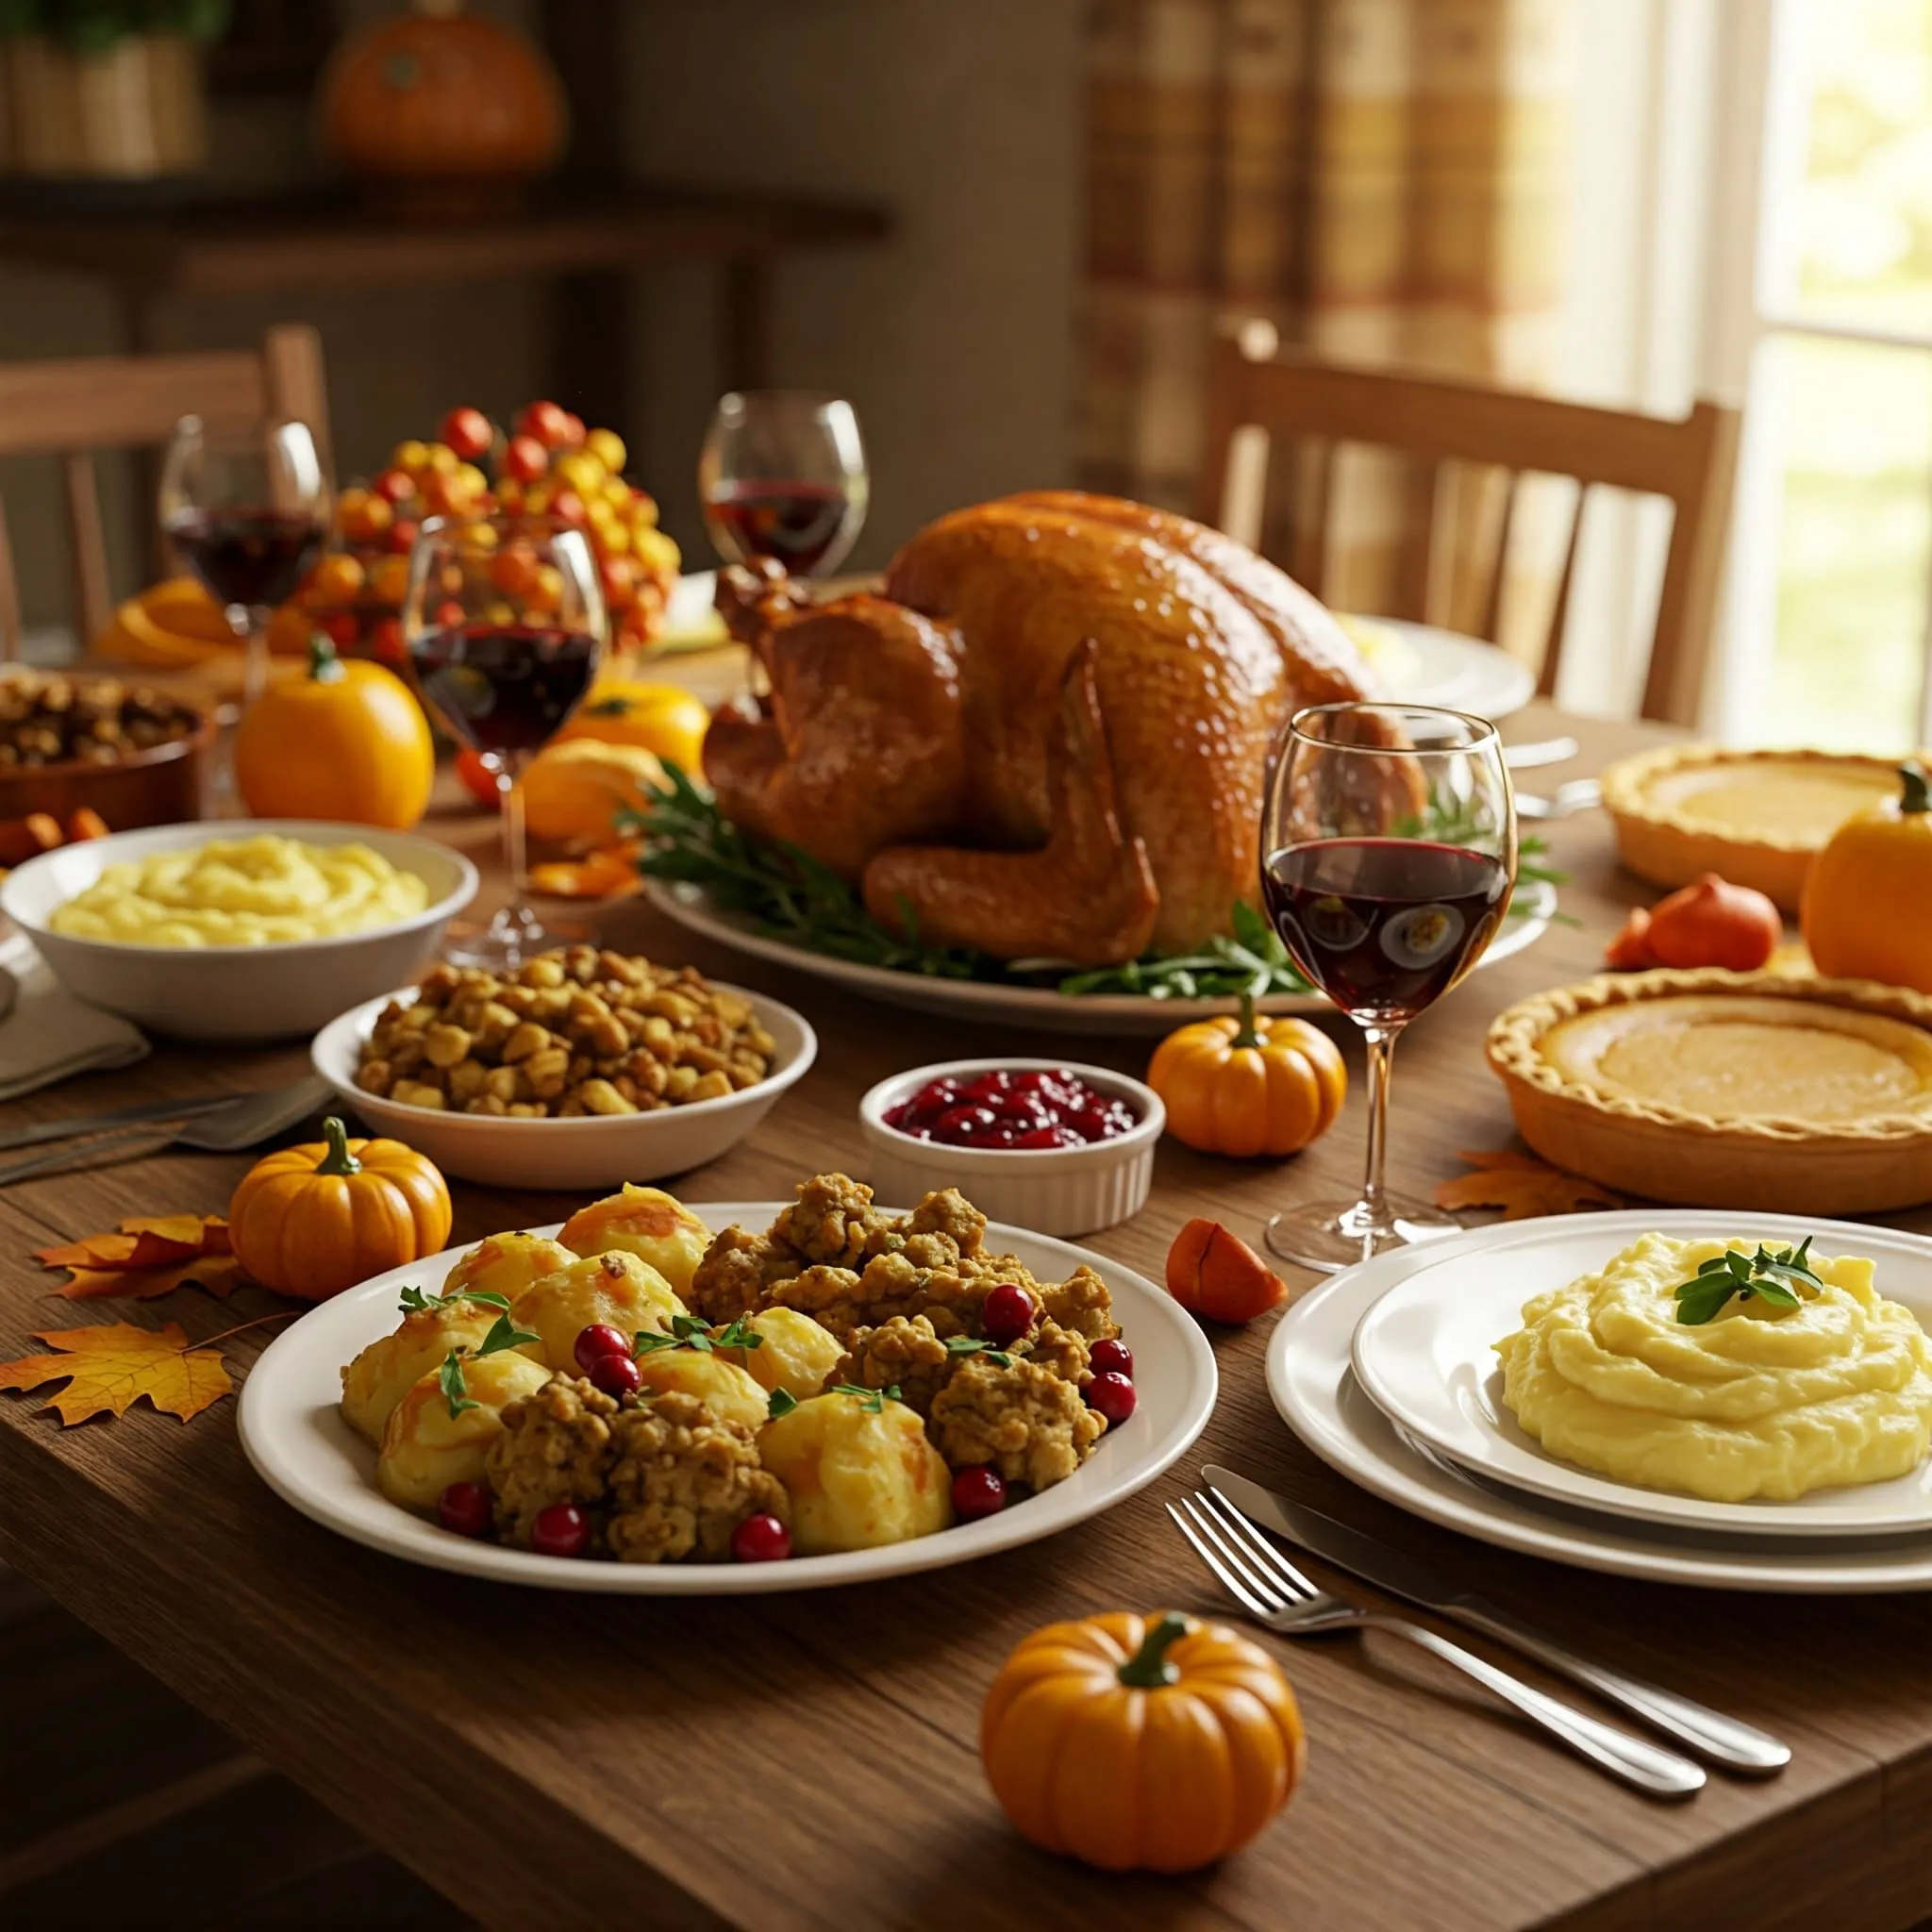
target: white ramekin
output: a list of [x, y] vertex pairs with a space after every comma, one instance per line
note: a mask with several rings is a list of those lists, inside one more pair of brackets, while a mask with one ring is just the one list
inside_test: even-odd
[[[900, 1073], [874, 1086], [860, 1100], [859, 1114], [870, 1162], [869, 1179], [879, 1201], [909, 1208], [927, 1191], [955, 1186], [988, 1217], [1048, 1236], [1078, 1236], [1127, 1221], [1144, 1206], [1151, 1187], [1156, 1147], [1165, 1125], [1165, 1108], [1158, 1095], [1140, 1081], [1103, 1067], [1059, 1059], [1004, 1057], [937, 1063]], [[919, 1140], [886, 1125], [884, 1115], [941, 1076], [965, 1080], [987, 1072], [1068, 1071], [1100, 1092], [1124, 1100], [1139, 1114], [1139, 1124], [1127, 1133], [1103, 1141], [1053, 1150], [977, 1149]]]

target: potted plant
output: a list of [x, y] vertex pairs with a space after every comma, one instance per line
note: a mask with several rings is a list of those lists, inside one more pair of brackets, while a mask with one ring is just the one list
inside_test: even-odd
[[135, 182], [192, 175], [206, 162], [207, 117], [201, 65], [202, 48], [225, 29], [230, 0], [0, 0], [0, 174], [46, 180]]

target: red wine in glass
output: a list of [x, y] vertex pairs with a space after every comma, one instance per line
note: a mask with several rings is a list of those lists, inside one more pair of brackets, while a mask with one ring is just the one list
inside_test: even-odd
[[794, 575], [809, 575], [837, 548], [841, 552], [855, 508], [850, 491], [841, 485], [792, 479], [747, 479], [722, 484], [703, 506], [708, 533], [720, 553], [742, 561], [760, 557], [774, 558]]
[[598, 655], [598, 641], [590, 634], [561, 626], [471, 623], [425, 632], [410, 641], [408, 651], [425, 695], [454, 736], [472, 751], [500, 755], [534, 752], [553, 737], [588, 691]]
[[1507, 908], [1511, 874], [1498, 858], [1461, 847], [1420, 840], [1366, 837], [1322, 840], [1282, 848], [1263, 862], [1263, 891], [1272, 921], [1297, 967], [1340, 1008], [1356, 1017], [1385, 1023], [1410, 1020], [1456, 984], [1481, 955]]
[[325, 525], [307, 514], [263, 508], [223, 507], [183, 511], [167, 522], [167, 532], [195, 575], [225, 607], [258, 610], [280, 605], [291, 595], [322, 553], [328, 535]]

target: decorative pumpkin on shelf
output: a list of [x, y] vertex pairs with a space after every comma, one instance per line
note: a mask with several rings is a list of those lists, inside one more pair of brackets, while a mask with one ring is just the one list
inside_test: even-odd
[[1649, 908], [1634, 908], [1606, 953], [1606, 964], [1624, 970], [1718, 968], [1740, 972], [1758, 971], [1768, 964], [1783, 938], [1783, 919], [1772, 899], [1757, 890], [1733, 884], [1715, 874], [1707, 874]]
[[1241, 995], [1240, 1018], [1223, 1017], [1188, 1024], [1164, 1040], [1154, 1054], [1146, 1078], [1168, 1108], [1168, 1132], [1198, 1151], [1241, 1157], [1297, 1153], [1327, 1131], [1341, 1112], [1347, 1086], [1345, 1064], [1335, 1043], [1315, 1026], [1297, 1019], [1257, 1017], [1252, 995]]
[[360, 179], [442, 189], [525, 184], [553, 167], [563, 151], [568, 118], [562, 89], [549, 62], [530, 41], [502, 25], [463, 12], [460, 0], [417, 0], [413, 10], [353, 34], [333, 55], [322, 83], [318, 116], [324, 144], [331, 158]]
[[995, 1796], [1017, 1830], [1038, 1846], [1109, 1871], [1190, 1872], [1246, 1844], [1289, 1802], [1305, 1764], [1305, 1732], [1294, 1695], [1280, 1669], [1258, 1646], [1226, 1628], [1171, 1612], [1150, 1617], [1122, 1612], [1046, 1626], [1025, 1639], [1001, 1668], [982, 1709], [981, 1757]]
[[233, 747], [236, 784], [250, 812], [257, 817], [341, 820], [401, 831], [415, 826], [427, 807], [434, 777], [434, 745], [425, 714], [408, 687], [390, 671], [372, 661], [341, 659], [325, 636], [311, 639], [308, 675], [278, 679], [245, 711]]
[[446, 1184], [433, 1162], [398, 1141], [349, 1139], [342, 1122], [332, 1116], [325, 1122], [325, 1141], [275, 1151], [257, 1162], [237, 1187], [227, 1210], [232, 1249], [249, 1277], [275, 1291], [309, 1300], [323, 1300], [370, 1276], [439, 1252], [447, 1242], [454, 1214]]
[[1932, 787], [1922, 766], [1910, 761], [1900, 768], [1901, 794], [1896, 803], [1846, 820], [1813, 861], [1802, 900], [1802, 932], [1817, 972], [1824, 976], [1864, 978], [1932, 993]]

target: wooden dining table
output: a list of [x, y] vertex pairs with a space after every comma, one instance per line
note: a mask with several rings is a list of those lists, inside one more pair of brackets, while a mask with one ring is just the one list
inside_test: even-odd
[[[1275, 1414], [1263, 1382], [1269, 1321], [1211, 1332], [1221, 1394], [1202, 1441], [1155, 1485], [1075, 1529], [983, 1560], [860, 1588], [746, 1597], [608, 1597], [503, 1587], [415, 1567], [339, 1538], [286, 1507], [250, 1470], [228, 1400], [187, 1424], [146, 1410], [66, 1429], [32, 1397], [0, 1395], [0, 1557], [488, 1926], [1237, 1927], [1438, 1932], [1456, 1927], [1904, 1928], [1932, 1910], [1932, 1600], [1735, 1595], [1617, 1579], [1508, 1553], [1413, 1520], [1329, 1473]], [[1287, 1812], [1242, 1853], [1191, 1876], [1109, 1875], [1034, 1851], [1003, 1819], [979, 1767], [978, 1711], [1001, 1659], [1038, 1625], [1117, 1607], [1233, 1616], [1166, 1516], [1207, 1460], [1222, 1461], [1441, 1565], [1579, 1651], [1674, 1688], [1780, 1734], [1795, 1755], [1775, 1779], [1712, 1778], [1689, 1803], [1646, 1800], [1566, 1756], [1425, 1658], [1375, 1636], [1269, 1644], [1295, 1685], [1310, 1740], [1307, 1776]], [[688, 1201], [778, 1199], [823, 1169], [866, 1174], [856, 1103], [876, 1078], [941, 1057], [1042, 1051], [1041, 1035], [922, 1017], [697, 943], [636, 898], [604, 909], [607, 941], [781, 994], [820, 1029], [818, 1063], [743, 1144], [670, 1185]], [[1509, 1145], [1512, 1121], [1480, 1049], [1487, 1022], [1507, 1003], [1592, 972], [1625, 908], [1655, 894], [1616, 867], [1607, 823], [1591, 812], [1548, 827], [1568, 918], [1518, 956], [1479, 971], [1405, 1035], [1394, 1063], [1391, 1182], [1418, 1194], [1459, 1169], [1456, 1150]], [[28, 1352], [30, 1332], [118, 1318], [208, 1337], [284, 1307], [265, 1290], [75, 1307], [28, 1253], [142, 1212], [222, 1209], [249, 1158], [158, 1152], [78, 1165], [0, 1192], [0, 1357]], [[1364, 1128], [1358, 1084], [1337, 1131], [1290, 1162], [1218, 1160], [1166, 1142], [1145, 1210], [1089, 1244], [1157, 1280], [1177, 1227], [1208, 1215], [1255, 1243], [1274, 1208], [1357, 1183]], [[159, 1042], [147, 1061], [8, 1105], [7, 1124], [159, 1097], [278, 1084], [304, 1067], [303, 1045], [247, 1051]], [[1581, 756], [1524, 781], [1544, 791], [1661, 735], [1536, 708], [1509, 722], [1512, 739], [1574, 732]], [[561, 1219], [583, 1198], [455, 1183], [455, 1241]], [[426, 828], [491, 865], [492, 825], [443, 791]], [[1044, 1049], [1141, 1073], [1151, 1042], [1068, 1036]], [[282, 1324], [223, 1343], [238, 1377]], [[1480, 1640], [1461, 1640], [1567, 1696], [1584, 1698]], [[1318, 1577], [1369, 1602], [1376, 1593], [1310, 1563]]]

